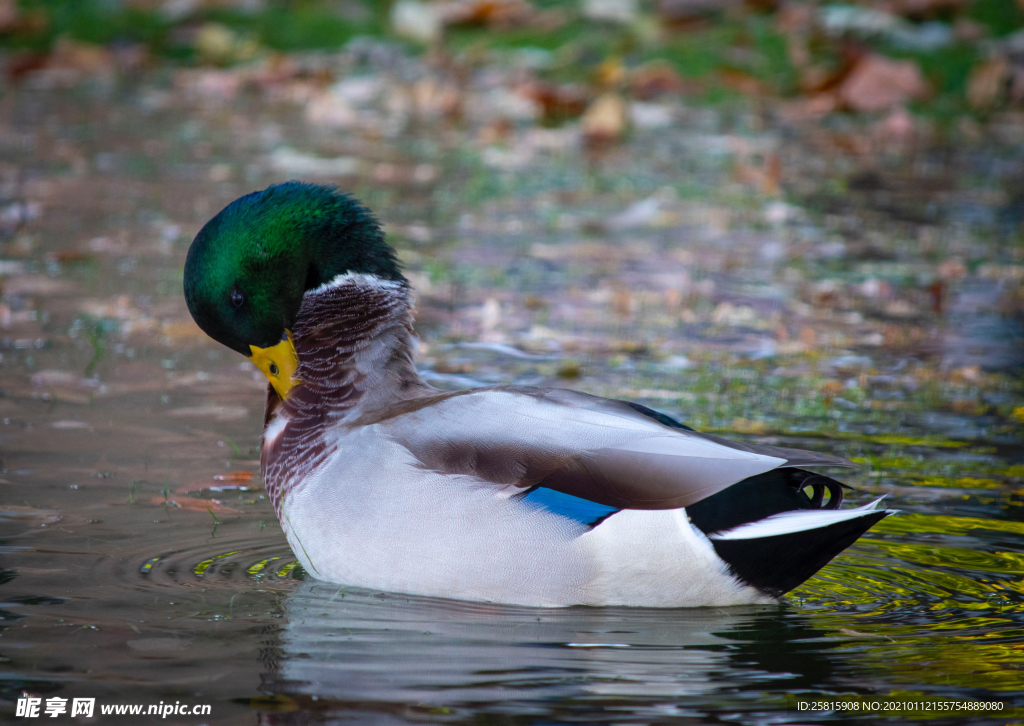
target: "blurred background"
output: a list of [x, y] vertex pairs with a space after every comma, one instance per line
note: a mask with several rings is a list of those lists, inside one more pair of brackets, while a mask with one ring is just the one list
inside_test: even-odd
[[[1015, 0], [899, 0], [847, 3], [710, 0], [396, 0], [0, 0], [0, 540], [1, 568], [0, 699], [24, 693], [214, 702], [214, 722], [308, 723], [377, 720], [568, 719], [609, 704], [648, 723], [785, 723], [793, 694], [891, 694], [1019, 701], [1024, 586], [1024, 4]], [[846, 455], [862, 466], [848, 476], [854, 504], [885, 493], [904, 514], [886, 520], [776, 609], [657, 613], [567, 611], [539, 619], [533, 611], [449, 604], [322, 590], [296, 566], [260, 486], [258, 456], [265, 380], [247, 361], [207, 339], [189, 318], [181, 293], [184, 254], [201, 225], [237, 196], [292, 178], [339, 185], [376, 211], [416, 290], [420, 374], [441, 389], [504, 383], [559, 385], [643, 403], [709, 432]]]

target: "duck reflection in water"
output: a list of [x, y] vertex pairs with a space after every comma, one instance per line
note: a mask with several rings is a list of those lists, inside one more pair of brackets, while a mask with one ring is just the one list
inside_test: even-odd
[[[584, 717], [590, 722], [612, 722], [645, 714], [645, 723], [704, 723], [704, 714], [720, 711], [723, 698], [734, 699], [739, 692], [820, 688], [829, 680], [834, 655], [818, 653], [824, 633], [784, 606], [678, 609], [588, 608], [549, 609], [460, 602], [339, 587], [318, 582], [304, 582], [283, 601], [287, 623], [267, 652], [263, 691], [275, 694], [282, 711], [263, 713], [263, 724], [289, 724], [315, 716], [313, 721], [390, 723], [390, 717], [405, 720], [418, 710], [425, 716], [446, 708], [450, 717], [518, 713], [556, 722]], [[765, 704], [756, 697], [746, 706], [756, 710]]]

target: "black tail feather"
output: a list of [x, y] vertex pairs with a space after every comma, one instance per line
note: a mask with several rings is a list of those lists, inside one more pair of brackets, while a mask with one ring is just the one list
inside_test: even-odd
[[[765, 537], [742, 539], [710, 539], [716, 551], [740, 580], [776, 597], [803, 583], [889, 512], [881, 510], [818, 528]], [[693, 525], [709, 536], [782, 513], [796, 510], [839, 509], [843, 499], [844, 484], [826, 476], [794, 468], [780, 468], [747, 479], [686, 508]]]
[[734, 575], [744, 582], [774, 597], [778, 597], [803, 583], [879, 521], [892, 512], [882, 509], [858, 517], [818, 528], [761, 538], [711, 540], [716, 552], [730, 567]]
[[[783, 512], [805, 509], [838, 509], [843, 501], [843, 483], [825, 476], [795, 468], [780, 468], [746, 479], [686, 508], [692, 524], [708, 535], [725, 531], [747, 523], [758, 521]], [[823, 496], [827, 490], [830, 498], [826, 503]], [[812, 490], [812, 497], [804, 492], [808, 487]]]

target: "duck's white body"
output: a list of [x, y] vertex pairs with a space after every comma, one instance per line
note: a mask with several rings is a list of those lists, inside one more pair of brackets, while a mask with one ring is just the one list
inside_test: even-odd
[[[622, 510], [592, 529], [578, 521], [524, 501], [521, 488], [486, 481], [471, 475], [445, 473], [427, 468], [405, 443], [439, 426], [447, 435], [475, 440], [520, 431], [522, 447], [546, 447], [561, 438], [587, 440], [590, 447], [642, 440], [652, 432], [597, 416], [571, 427], [553, 417], [559, 414], [554, 405], [540, 405], [530, 397], [502, 391], [487, 391], [449, 399], [433, 407], [374, 424], [332, 431], [334, 453], [284, 498], [281, 507], [286, 535], [307, 573], [332, 582], [417, 594], [538, 606], [558, 606], [575, 604], [668, 606], [736, 604], [767, 601], [764, 593], [736, 581], [705, 535], [691, 527], [684, 510]], [[506, 413], [501, 420], [480, 421], [481, 408]]]
[[[786, 466], [842, 462], [826, 455], [730, 443], [660, 422], [650, 410], [566, 390], [501, 387], [445, 394], [423, 384], [412, 365], [407, 287], [363, 275], [349, 274], [306, 294], [294, 333], [302, 384], [283, 402], [270, 392], [263, 446], [264, 477], [293, 550], [309, 574], [336, 583], [425, 595], [538, 606], [595, 605], [678, 606], [727, 605], [770, 601], [769, 591], [746, 583], [732, 553], [756, 524], [759, 542], [857, 524], [853, 539], [884, 514], [870, 510], [797, 510], [717, 529], [695, 527], [686, 509], [737, 483]], [[830, 552], [813, 572], [848, 543]]]

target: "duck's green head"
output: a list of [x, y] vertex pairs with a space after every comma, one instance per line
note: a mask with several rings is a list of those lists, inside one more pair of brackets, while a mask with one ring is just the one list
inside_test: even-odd
[[403, 281], [393, 250], [386, 244], [380, 226], [370, 211], [353, 198], [330, 187], [289, 181], [239, 198], [226, 207], [202, 228], [189, 249], [184, 272], [184, 292], [189, 309], [197, 324], [215, 340], [251, 358], [266, 375], [283, 399], [294, 384], [297, 359], [290, 333], [305, 292], [348, 272], [370, 274], [388, 280]]

